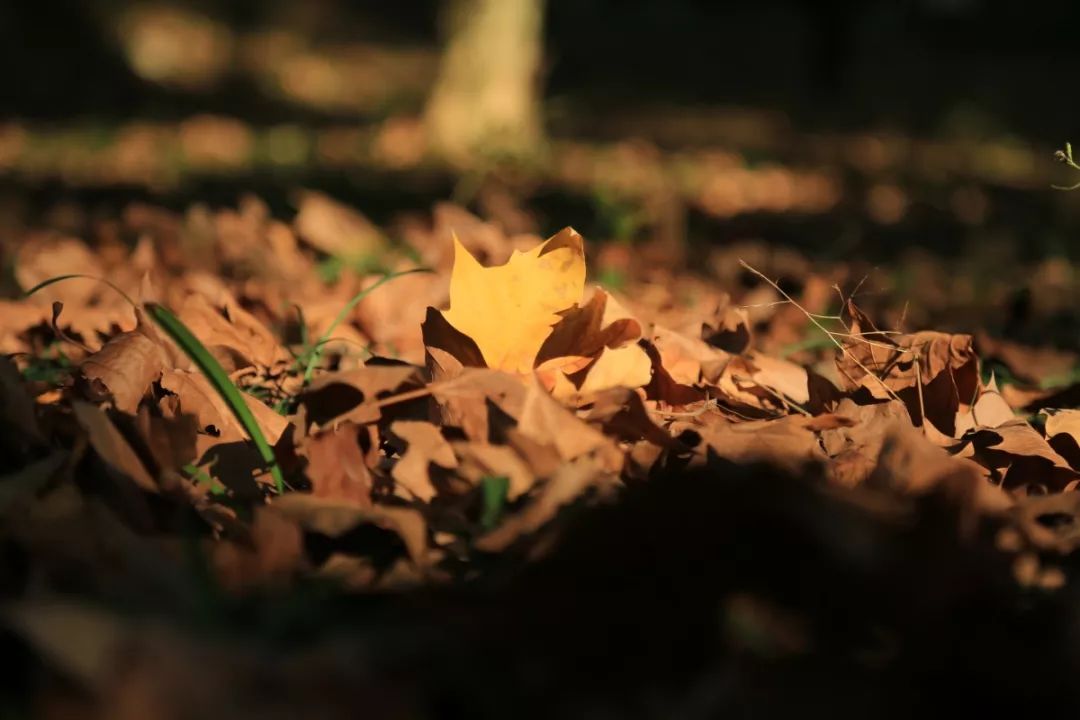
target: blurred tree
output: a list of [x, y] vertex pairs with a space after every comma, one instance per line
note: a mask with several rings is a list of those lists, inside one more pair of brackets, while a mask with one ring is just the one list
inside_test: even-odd
[[538, 76], [542, 55], [542, 37], [545, 0], [446, 0], [441, 20], [446, 40], [439, 75], [426, 109], [426, 122], [430, 147], [436, 153], [456, 163], [468, 164], [481, 156], [526, 157], [537, 150], [543, 135], [538, 84]]

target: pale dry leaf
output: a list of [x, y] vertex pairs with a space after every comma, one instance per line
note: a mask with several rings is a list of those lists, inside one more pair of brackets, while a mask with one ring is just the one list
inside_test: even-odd
[[14, 262], [14, 276], [21, 289], [26, 291], [50, 279], [65, 275], [83, 275], [88, 276], [56, 283], [40, 290], [29, 299], [29, 303], [48, 306], [57, 301], [76, 308], [92, 304], [94, 297], [102, 293], [102, 283], [94, 280], [106, 276], [105, 268], [97, 254], [93, 253], [84, 242], [72, 237], [57, 237], [45, 232], [22, 238]]
[[420, 512], [414, 509], [405, 507], [367, 506], [340, 499], [323, 498], [303, 493], [288, 493], [274, 501], [271, 507], [310, 532], [316, 532], [332, 538], [340, 537], [358, 526], [369, 523], [397, 533], [402, 540], [411, 559], [417, 566], [424, 567], [427, 563], [427, 524]]
[[1025, 420], [1017, 419], [994, 428], [975, 429], [964, 435], [959, 453], [963, 457], [968, 457], [1000, 476], [1003, 484], [1009, 488], [1028, 485], [1040, 486], [1053, 490], [1061, 490], [1064, 486], [1080, 477], [1079, 473]]
[[537, 475], [524, 458], [513, 447], [472, 441], [454, 443], [453, 448], [458, 460], [457, 474], [472, 486], [478, 486], [484, 478], [495, 477], [504, 477], [508, 478], [507, 499], [513, 501], [530, 491], [538, 479]]
[[[213, 427], [219, 432], [221, 441], [247, 440], [247, 433], [233, 414], [228, 404], [201, 373], [181, 370], [169, 370], [162, 374], [161, 387], [176, 396], [176, 414], [189, 414], [195, 416], [201, 430]], [[242, 397], [254, 416], [257, 423], [271, 446], [278, 441], [289, 423], [287, 419], [247, 393], [242, 393]]]
[[1046, 417], [1045, 428], [1046, 436], [1051, 447], [1066, 459], [1073, 468], [1080, 471], [1080, 410], [1072, 409], [1045, 409], [1041, 411]]
[[582, 458], [576, 461], [564, 464], [543, 486], [536, 498], [524, 510], [505, 519], [499, 526], [476, 541], [475, 546], [484, 552], [500, 552], [521, 538], [537, 531], [552, 519], [562, 507], [572, 502], [590, 487], [612, 480], [614, 476], [604, 471], [591, 458]]
[[254, 367], [264, 370], [284, 361], [287, 355], [269, 330], [255, 317], [243, 309], [227, 294], [223, 293], [223, 303], [214, 304], [201, 294], [189, 294], [178, 308], [177, 315], [187, 328], [194, 334], [229, 373], [245, 367]]
[[123, 476], [133, 481], [137, 487], [145, 491], [158, 494], [159, 486], [150, 474], [136, 452], [112, 422], [104, 411], [92, 404], [76, 400], [72, 404], [72, 409], [79, 424], [86, 433], [92, 447], [105, 463]]
[[797, 403], [806, 404], [810, 401], [809, 377], [805, 368], [787, 360], [770, 357], [760, 353], [752, 353], [748, 356], [754, 369], [750, 376], [753, 381], [766, 388], [778, 392]]
[[653, 364], [647, 352], [636, 343], [616, 348], [604, 348], [595, 362], [582, 371], [584, 378], [577, 390], [579, 396], [586, 399], [598, 393], [615, 388], [637, 388], [645, 386], [651, 381], [653, 374]]
[[954, 437], [960, 438], [968, 431], [979, 427], [994, 428], [1015, 420], [1016, 414], [1000, 393], [995, 380], [991, 378], [990, 384], [980, 389], [979, 398], [966, 410], [960, 410], [957, 414], [955, 422]]
[[676, 437], [688, 429], [702, 436], [703, 446], [698, 451], [704, 454], [706, 449], [721, 458], [739, 463], [768, 462], [795, 473], [802, 472], [807, 465], [823, 463], [826, 458], [814, 432], [808, 429], [798, 416], [786, 416], [771, 420], [729, 422], [716, 414], [689, 421], [677, 421], [671, 425], [670, 430]]
[[416, 498], [429, 503], [437, 492], [430, 475], [430, 468], [432, 464], [447, 470], [456, 468], [458, 463], [451, 445], [443, 436], [438, 427], [429, 422], [413, 421], [396, 421], [390, 425], [390, 432], [405, 443], [404, 452], [394, 466], [391, 472], [393, 478]]
[[539, 443], [552, 447], [562, 461], [568, 461], [592, 452], [605, 451], [610, 455], [621, 455], [609, 438], [565, 408], [536, 383], [531, 383], [527, 388], [517, 427], [521, 433]]
[[378, 403], [380, 399], [419, 388], [423, 385], [422, 369], [416, 366], [402, 363], [382, 363], [370, 361], [364, 365], [350, 370], [319, 374], [300, 397], [300, 402], [306, 413], [307, 420], [324, 427], [343, 422], [362, 424], [379, 421], [383, 412]]
[[117, 409], [129, 414], [135, 414], [140, 401], [152, 384], [169, 364], [168, 355], [162, 343], [140, 312], [139, 323], [135, 330], [118, 335], [110, 340], [97, 352], [87, 357], [79, 366], [80, 389], [87, 399], [96, 402], [102, 402], [111, 399]]
[[327, 254], [347, 258], [358, 258], [376, 255], [385, 249], [386, 241], [380, 230], [369, 220], [357, 210], [350, 208], [322, 193], [304, 190], [299, 197], [299, 210], [294, 222], [297, 234], [310, 245]]
[[704, 382], [715, 382], [732, 357], [729, 353], [712, 346], [702, 340], [684, 335], [660, 326], [655, 326], [652, 331], [652, 342], [659, 353], [661, 363], [666, 371], [676, 382], [686, 385], [698, 385]]
[[341, 423], [330, 429], [308, 435], [297, 446], [297, 454], [307, 460], [305, 475], [311, 484], [311, 494], [317, 497], [346, 500], [368, 507], [371, 503], [372, 479], [360, 442], [361, 434], [366, 431], [351, 423]]

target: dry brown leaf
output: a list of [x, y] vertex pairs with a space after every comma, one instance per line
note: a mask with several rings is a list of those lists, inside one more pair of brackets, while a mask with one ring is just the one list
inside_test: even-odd
[[692, 421], [676, 421], [670, 426], [671, 433], [678, 437], [688, 430], [696, 433], [703, 439], [698, 451], [703, 456], [710, 451], [719, 457], [736, 463], [768, 462], [793, 472], [800, 472], [809, 464], [825, 462], [826, 457], [813, 432], [805, 427], [801, 417], [788, 416], [766, 421], [731, 422], [716, 414], [702, 416]]
[[306, 436], [297, 446], [297, 454], [307, 460], [305, 475], [311, 484], [311, 494], [317, 497], [346, 500], [363, 506], [371, 506], [372, 477], [360, 442], [366, 431], [353, 423], [340, 423], [332, 428]]
[[310, 245], [327, 254], [347, 258], [358, 258], [374, 256], [385, 249], [386, 241], [380, 230], [359, 212], [336, 201], [324, 194], [312, 191], [303, 191], [299, 197], [299, 210], [294, 222], [297, 234]]
[[189, 294], [178, 308], [177, 315], [184, 324], [204, 345], [229, 374], [246, 367], [255, 367], [263, 371], [286, 359], [287, 355], [269, 330], [255, 317], [243, 309], [227, 293], [223, 293], [223, 303], [214, 304], [201, 294]]
[[1046, 437], [1051, 447], [1067, 460], [1073, 469], [1080, 471], [1080, 410], [1072, 409], [1045, 409], [1041, 412], [1046, 416], [1045, 429]]
[[1080, 473], [1072, 469], [1066, 460], [1051, 447], [1047, 440], [1025, 421], [1017, 419], [992, 429], [975, 429], [962, 438], [960, 452], [961, 456], [970, 458], [993, 472], [1005, 487], [1010, 488], [1031, 485], [1059, 491], [1071, 482], [1080, 477]]
[[907, 406], [915, 425], [922, 425], [923, 414], [945, 435], [953, 435], [955, 418], [959, 410], [974, 401], [979, 383], [978, 360], [971, 335], [953, 335], [931, 331], [924, 331], [911, 334], [888, 334], [880, 332], [862, 312], [849, 302], [846, 309], [851, 319], [850, 328], [851, 336], [844, 341], [845, 351], [837, 355], [837, 367], [849, 391], [863, 388], [876, 398], [899, 397]]
[[159, 492], [159, 486], [150, 474], [136, 452], [112, 422], [104, 411], [94, 405], [76, 400], [72, 404], [72, 409], [79, 424], [86, 433], [91, 445], [102, 460], [111, 468], [132, 481], [142, 490], [155, 494]]
[[576, 416], [560, 404], [535, 382], [528, 386], [518, 420], [518, 431], [540, 444], [552, 447], [562, 461], [569, 461], [586, 454], [596, 452], [602, 455], [601, 466], [616, 472], [621, 464], [621, 453], [611, 440], [599, 431]]
[[[212, 428], [216, 429], [220, 441], [248, 440], [247, 433], [233, 414], [226, 402], [201, 373], [181, 370], [169, 370], [162, 374], [161, 386], [175, 396], [174, 415], [189, 414], [196, 418], [202, 431]], [[243, 398], [270, 444], [277, 443], [289, 423], [286, 419], [255, 398], [245, 393]]]
[[637, 340], [643, 334], [640, 322], [617, 309], [617, 305], [604, 290], [596, 288], [586, 303], [557, 313], [561, 318], [553, 327], [550, 334], [541, 346], [536, 356], [534, 366], [556, 368], [552, 361], [565, 358], [596, 357], [605, 347], [615, 348]]
[[78, 308], [92, 304], [92, 300], [103, 292], [103, 284], [93, 279], [106, 277], [105, 268], [98, 255], [94, 253], [80, 240], [70, 237], [58, 237], [45, 233], [25, 237], [20, 244], [15, 260], [14, 275], [21, 289], [27, 291], [43, 282], [62, 275], [83, 275], [88, 276], [56, 283], [40, 290], [30, 299], [33, 304], [48, 306], [55, 302], [61, 302], [66, 306]]
[[480, 442], [460, 442], [453, 445], [454, 451], [459, 463], [457, 475], [467, 481], [471, 487], [478, 486], [484, 477], [504, 477], [508, 478], [507, 500], [514, 501], [532, 489], [538, 478], [534, 470], [520, 454], [512, 446], [496, 445]]
[[385, 411], [376, 403], [385, 397], [410, 391], [423, 386], [421, 368], [407, 364], [370, 361], [363, 366], [350, 370], [319, 375], [301, 396], [300, 401], [306, 413], [306, 420], [323, 428], [341, 422], [353, 422], [359, 424], [377, 422]]
[[1016, 415], [997, 387], [996, 382], [992, 377], [990, 383], [987, 387], [981, 387], [979, 397], [968, 410], [962, 410], [957, 413], [955, 422], [954, 437], [960, 438], [968, 431], [979, 427], [994, 428], [1016, 420]]
[[644, 440], [656, 446], [672, 449], [684, 449], [668, 432], [656, 425], [650, 417], [639, 392], [625, 388], [615, 388], [593, 396], [590, 406], [583, 418], [591, 423], [600, 423], [606, 434], [625, 441], [637, 441]]
[[79, 386], [84, 397], [98, 403], [111, 399], [116, 408], [128, 414], [134, 414], [142, 398], [153, 383], [170, 364], [167, 352], [156, 334], [140, 312], [138, 325], [135, 330], [123, 333], [111, 339], [97, 352], [84, 359], [79, 368]]
[[[430, 273], [414, 273], [397, 277], [365, 297], [355, 309], [355, 321], [365, 335], [375, 342], [374, 352], [378, 354], [388, 354], [392, 352], [394, 357], [410, 362], [423, 363], [425, 355], [422, 327], [425, 320], [428, 306], [443, 305], [448, 297], [449, 281], [446, 277]], [[382, 279], [382, 275], [371, 275], [360, 280], [359, 290], [367, 289]], [[403, 260], [390, 270], [404, 271], [415, 267], [411, 260]]]
[[370, 523], [397, 533], [402, 540], [411, 560], [419, 567], [427, 566], [427, 524], [419, 511], [405, 507], [366, 506], [339, 499], [323, 498], [303, 493], [289, 493], [273, 501], [271, 507], [306, 530], [322, 534], [332, 538], [340, 537], [362, 524]]
[[487, 552], [499, 552], [507, 548], [519, 539], [537, 531], [553, 518], [562, 507], [572, 502], [590, 487], [612, 480], [613, 476], [603, 471], [589, 458], [583, 458], [575, 462], [564, 464], [555, 475], [546, 482], [533, 502], [522, 511], [504, 520], [501, 525], [477, 540], [475, 544], [478, 549]]
[[412, 421], [396, 421], [389, 427], [392, 435], [404, 442], [404, 451], [392, 470], [392, 477], [414, 497], [425, 502], [430, 502], [436, 493], [436, 487], [431, 478], [431, 464], [450, 471], [458, 465], [453, 449], [436, 426], [428, 422]]
[[480, 368], [464, 368], [457, 377], [430, 385], [429, 389], [438, 402], [438, 408], [443, 424], [461, 428], [470, 439], [483, 442], [488, 440], [491, 430], [489, 422], [489, 404], [493, 404], [510, 417], [515, 418], [519, 416], [523, 406], [526, 387], [516, 375]]
[[685, 385], [696, 386], [704, 382], [711, 383], [716, 381], [732, 357], [729, 353], [712, 346], [702, 340], [683, 335], [656, 325], [652, 331], [652, 342], [659, 353], [661, 364], [674, 381]]
[[288, 519], [274, 507], [256, 506], [246, 542], [222, 542], [213, 544], [211, 559], [215, 576], [225, 589], [235, 593], [256, 588], [264, 588], [284, 584], [298, 571], [306, 567], [302, 534], [296, 523]]

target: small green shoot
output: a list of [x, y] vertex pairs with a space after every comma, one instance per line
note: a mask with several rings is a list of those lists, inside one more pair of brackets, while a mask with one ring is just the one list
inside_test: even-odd
[[[1066, 142], [1063, 150], [1056, 151], [1054, 156], [1057, 161], [1075, 170], [1080, 171], [1080, 165], [1074, 159], [1071, 143]], [[1080, 189], [1080, 182], [1070, 186], [1064, 186], [1052, 185], [1053, 188], [1058, 190], [1069, 191]]]
[[408, 274], [433, 272], [429, 269], [425, 268], [416, 268], [405, 271], [395, 272], [386, 274], [371, 286], [353, 296], [342, 308], [334, 319], [311, 349], [306, 355], [306, 364], [303, 375], [303, 385], [307, 386], [311, 380], [315, 369], [319, 363], [326, 345], [330, 339], [331, 335], [361, 301], [380, 286], [394, 279]]
[[188, 328], [169, 310], [159, 304], [147, 303], [145, 307], [148, 314], [173, 340], [200, 369], [229, 407], [234, 416], [248, 434], [262, 459], [269, 469], [278, 493], [283, 493], [285, 489], [284, 476], [271, 447], [245, 401], [241, 392], [229, 378], [225, 370]]
[[605, 268], [597, 278], [597, 282], [605, 288], [616, 291], [622, 291], [625, 287], [627, 283], [626, 273], [613, 268]]
[[509, 486], [509, 478], [505, 476], [484, 476], [480, 481], [482, 507], [480, 523], [484, 531], [493, 529], [498, 523], [502, 516], [506, 503]]
[[59, 343], [53, 342], [43, 354], [31, 357], [27, 365], [22, 371], [22, 375], [26, 380], [45, 383], [50, 386], [56, 387], [60, 386], [73, 369], [73, 364], [61, 348]]
[[211, 495], [220, 496], [227, 493], [227, 489], [219, 482], [193, 464], [190, 463], [183, 466], [181, 469], [183, 473], [197, 484], [207, 486]]

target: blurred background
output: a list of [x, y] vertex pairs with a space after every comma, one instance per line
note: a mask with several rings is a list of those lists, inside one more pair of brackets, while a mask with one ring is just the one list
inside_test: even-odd
[[180, 211], [194, 202], [229, 208], [254, 193], [279, 217], [292, 217], [299, 188], [319, 190], [389, 228], [403, 213], [429, 210], [435, 202], [454, 201], [514, 232], [549, 233], [571, 223], [600, 247], [593, 269], [615, 286], [637, 257], [692, 267], [728, 283], [753, 283], [733, 260], [742, 256], [784, 281], [796, 282], [815, 263], [845, 263], [864, 297], [886, 296], [909, 323], [968, 329], [973, 322], [1024, 342], [1078, 347], [1076, 264], [1080, 195], [1051, 189], [1080, 180], [1052, 154], [1080, 131], [1073, 95], [1080, 75], [1080, 4], [1067, 0], [1003, 4], [986, 0], [762, 0], [748, 4], [703, 0], [304, 0], [169, 0], [57, 0], [0, 4], [0, 230], [10, 241], [22, 228], [44, 224], [84, 235], [94, 221], [141, 201]]

